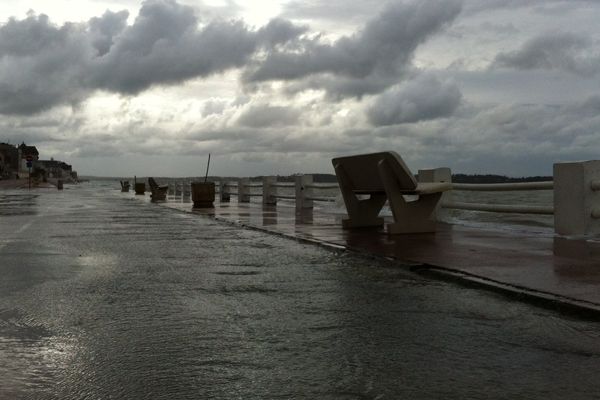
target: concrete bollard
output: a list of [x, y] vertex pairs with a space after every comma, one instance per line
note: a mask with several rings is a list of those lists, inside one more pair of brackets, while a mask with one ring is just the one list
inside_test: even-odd
[[228, 191], [227, 182], [223, 180], [219, 181], [219, 188], [220, 202], [229, 202], [230, 200], [230, 194]]
[[190, 185], [191, 190], [191, 194], [194, 208], [210, 208], [215, 207], [213, 203], [215, 198], [215, 186], [214, 182], [192, 182]]
[[313, 208], [313, 200], [309, 199], [309, 197], [313, 197], [313, 189], [306, 186], [313, 183], [313, 175], [300, 175], [295, 177], [295, 188], [296, 206], [296, 210], [311, 209]]
[[238, 181], [238, 202], [241, 203], [245, 203], [250, 202], [250, 179], [248, 178], [243, 178]]
[[145, 193], [145, 182], [136, 182], [134, 186], [136, 196], [137, 195], [144, 195]]
[[[423, 169], [418, 170], [417, 180], [419, 183], [452, 182], [452, 176], [451, 169], [446, 167], [439, 167], [441, 168]], [[433, 214], [433, 218], [434, 216], [437, 221], [439, 211], [443, 202], [447, 202], [451, 201], [452, 191], [448, 190], [442, 194], [442, 199], [439, 201]]]
[[562, 235], [595, 235], [600, 234], [600, 187], [597, 183], [600, 179], [600, 160], [591, 160], [591, 161], [556, 163], [554, 167], [554, 217], [555, 233]]
[[277, 187], [273, 185], [277, 183], [277, 176], [267, 176], [263, 178], [263, 198], [262, 196], [263, 205], [277, 205]]

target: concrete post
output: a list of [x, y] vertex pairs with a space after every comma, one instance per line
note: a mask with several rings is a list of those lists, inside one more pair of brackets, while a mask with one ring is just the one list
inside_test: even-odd
[[307, 197], [313, 197], [313, 189], [305, 186], [313, 183], [313, 175], [299, 175], [295, 177], [295, 188], [296, 206], [296, 210], [309, 209], [313, 209], [313, 200], [308, 199]]
[[191, 185], [190, 181], [184, 181], [182, 184], [182, 196], [185, 198], [189, 198], [191, 195]]
[[250, 201], [250, 189], [249, 185], [250, 183], [250, 179], [248, 178], [243, 178], [238, 181], [238, 202], [243, 203], [251, 202]]
[[[421, 183], [444, 182], [452, 182], [452, 176], [451, 169], [446, 167], [439, 167], [441, 168], [423, 169], [418, 170], [417, 181]], [[440, 201], [439, 201], [433, 214], [433, 217], [438, 221], [438, 214], [440, 210], [442, 203], [451, 201], [452, 191], [448, 190], [443, 193]]]
[[558, 163], [554, 164], [554, 209], [555, 233], [562, 235], [595, 235], [600, 234], [600, 191], [596, 182], [600, 179], [600, 160], [593, 160], [589, 161]]
[[219, 188], [220, 202], [229, 202], [230, 200], [230, 194], [228, 191], [227, 182], [224, 180], [220, 180], [219, 183]]
[[273, 185], [277, 182], [277, 176], [267, 176], [263, 178], [263, 198], [262, 196], [263, 205], [277, 205], [277, 200], [276, 196], [277, 194], [277, 187]]

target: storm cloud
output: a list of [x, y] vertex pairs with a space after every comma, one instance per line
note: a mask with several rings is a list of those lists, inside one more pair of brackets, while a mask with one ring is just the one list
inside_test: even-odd
[[381, 126], [405, 123], [411, 123], [451, 116], [461, 103], [462, 95], [459, 88], [454, 84], [446, 82], [443, 83], [433, 76], [421, 76], [404, 84], [392, 88], [380, 95], [368, 111], [369, 120], [376, 126]]
[[564, 32], [550, 33], [535, 37], [527, 41], [517, 50], [499, 53], [494, 60], [493, 67], [510, 68], [525, 70], [541, 69], [550, 70], [559, 70], [585, 76], [596, 74], [600, 69], [599, 63], [600, 58], [594, 50], [590, 39], [581, 35]]
[[126, 26], [127, 12], [107, 12], [102, 16], [80, 24], [66, 23], [61, 26], [52, 24], [48, 16], [31, 14], [24, 20], [11, 19], [0, 28], [0, 114], [29, 114], [45, 110], [60, 104], [74, 104], [83, 100], [95, 90], [104, 90], [128, 95], [139, 93], [153, 86], [179, 83], [192, 78], [207, 76], [243, 66], [255, 52], [293, 40], [306, 29], [282, 20], [274, 20], [258, 30], [252, 30], [239, 20], [216, 20], [201, 26], [193, 9], [170, 0], [149, 0], [144, 2], [132, 26]]
[[294, 90], [311, 89], [323, 89], [334, 97], [360, 96], [380, 92], [395, 84], [411, 67], [411, 62], [416, 48], [454, 19], [461, 10], [460, 3], [452, 1], [441, 3], [430, 0], [407, 4], [397, 3], [389, 5], [375, 18], [368, 22], [360, 32], [351, 36], [345, 36], [330, 44], [322, 42], [319, 38], [303, 40], [300, 44], [289, 48], [274, 49], [252, 69], [248, 70], [244, 78], [247, 83], [279, 80], [286, 81], [294, 81]]

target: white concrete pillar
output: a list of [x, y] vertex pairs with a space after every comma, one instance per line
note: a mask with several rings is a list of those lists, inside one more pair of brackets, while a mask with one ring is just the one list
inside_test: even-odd
[[277, 183], [277, 176], [264, 176], [263, 179], [263, 195], [262, 199], [263, 201], [263, 205], [277, 205], [277, 200], [276, 196], [277, 194], [277, 187], [273, 185]]
[[556, 163], [554, 167], [554, 210], [555, 232], [560, 235], [595, 235], [600, 234], [600, 193], [597, 183], [600, 178], [600, 160], [591, 160], [591, 161]]
[[[417, 181], [421, 183], [446, 182], [452, 183], [452, 176], [451, 169], [447, 167], [439, 167], [441, 168], [423, 169], [418, 170]], [[433, 214], [433, 217], [438, 220], [440, 210], [443, 202], [450, 202], [452, 197], [452, 191], [448, 190], [443, 193], [440, 201], [439, 201]]]
[[182, 186], [182, 196], [185, 198], [189, 198], [191, 195], [191, 182], [186, 180], [187, 181], [183, 181]]
[[220, 180], [219, 183], [219, 190], [220, 202], [229, 202], [230, 200], [230, 196], [229, 189], [227, 186], [227, 182], [224, 180]]
[[435, 182], [451, 182], [452, 180], [451, 169], [446, 167], [440, 167], [442, 168], [422, 169], [418, 170], [418, 179], [417, 177], [418, 182], [428, 183]]
[[305, 186], [313, 183], [313, 175], [299, 175], [295, 177], [295, 188], [296, 206], [296, 210], [309, 209], [313, 209], [313, 200], [308, 199], [307, 197], [313, 197], [313, 189]]
[[251, 202], [250, 201], [250, 179], [248, 178], [243, 178], [238, 181], [238, 202], [243, 203]]

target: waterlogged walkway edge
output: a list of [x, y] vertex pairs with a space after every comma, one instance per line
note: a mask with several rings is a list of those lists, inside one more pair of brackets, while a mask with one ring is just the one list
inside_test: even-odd
[[[286, 205], [264, 207], [259, 203], [215, 203], [215, 207], [208, 209], [192, 209], [191, 202], [178, 199], [169, 199], [156, 205], [215, 219], [219, 221], [283, 236], [309, 243], [394, 261], [424, 276], [451, 281], [468, 286], [487, 289], [523, 301], [586, 318], [600, 319], [600, 242], [570, 239], [532, 233], [484, 230], [479, 228], [442, 224], [436, 234], [388, 235], [381, 229], [344, 230], [341, 226], [343, 215], [309, 211], [297, 214], [294, 207]], [[147, 196], [135, 196], [139, 201], [150, 201]]]

